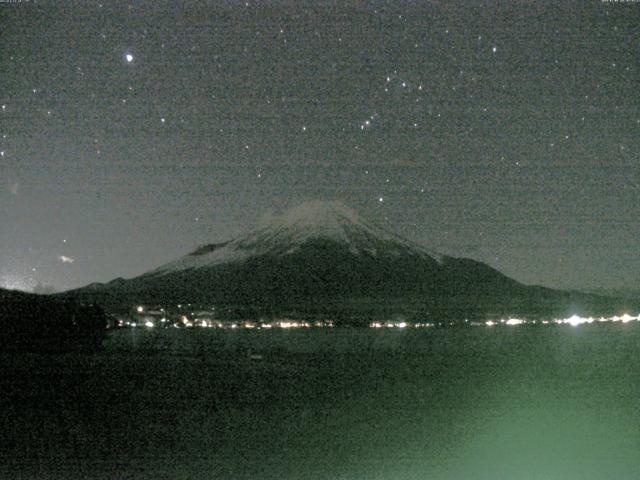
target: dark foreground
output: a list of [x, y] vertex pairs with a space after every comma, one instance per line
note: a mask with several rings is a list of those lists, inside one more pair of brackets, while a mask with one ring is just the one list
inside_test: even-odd
[[[640, 324], [599, 325], [384, 331], [337, 329], [298, 331], [120, 331], [110, 338], [104, 353], [50, 355], [0, 354], [0, 478], [43, 479], [559, 479], [638, 479], [640, 462]], [[249, 360], [249, 354], [263, 354], [263, 360]]]

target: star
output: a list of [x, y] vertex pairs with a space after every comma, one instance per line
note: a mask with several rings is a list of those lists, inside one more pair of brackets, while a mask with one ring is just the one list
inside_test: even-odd
[[126, 63], [131, 63], [134, 59], [133, 55], [131, 53], [127, 53], [126, 55], [125, 53], [125, 60], [128, 62]]

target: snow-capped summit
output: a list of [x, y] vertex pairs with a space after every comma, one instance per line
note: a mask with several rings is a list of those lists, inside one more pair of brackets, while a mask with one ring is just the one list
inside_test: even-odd
[[337, 201], [316, 201], [303, 203], [265, 221], [256, 229], [228, 242], [203, 246], [183, 257], [153, 270], [147, 275], [157, 275], [184, 270], [204, 268], [244, 260], [250, 257], [266, 255], [281, 256], [295, 253], [306, 243], [316, 241], [329, 241], [348, 248], [351, 253], [357, 255], [364, 254], [372, 256], [383, 255], [411, 255], [440, 262], [443, 257], [419, 245], [402, 238], [361, 218], [354, 210]]
[[303, 203], [277, 216], [273, 216], [263, 223], [257, 231], [266, 230], [296, 232], [300, 235], [333, 237], [337, 239], [348, 240], [345, 234], [344, 227], [349, 224], [359, 225], [364, 228], [368, 228], [354, 210], [337, 201], [322, 201], [316, 200]]
[[239, 248], [264, 250], [281, 249], [285, 246], [289, 249], [298, 247], [309, 240], [324, 239], [347, 244], [353, 253], [367, 253], [375, 255], [383, 243], [387, 251], [412, 251], [416, 254], [440, 258], [437, 254], [428, 251], [423, 247], [402, 238], [361, 218], [354, 210], [337, 201], [308, 201], [272, 218], [268, 223], [231, 243]]

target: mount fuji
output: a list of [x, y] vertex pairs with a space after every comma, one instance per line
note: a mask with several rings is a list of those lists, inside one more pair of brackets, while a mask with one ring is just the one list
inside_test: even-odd
[[248, 317], [272, 315], [327, 316], [357, 322], [377, 317], [401, 316], [407, 319], [484, 317], [488, 315], [527, 315], [562, 314], [606, 309], [605, 298], [596, 296], [525, 285], [502, 274], [484, 263], [468, 259], [442, 255], [366, 221], [354, 211], [338, 202], [313, 201], [302, 204], [268, 220], [254, 230], [227, 242], [204, 245], [186, 255], [132, 279], [118, 279], [105, 284], [94, 284], [63, 294], [87, 302], [98, 303], [109, 309], [138, 303], [153, 304], [191, 303], [223, 306], [220, 310]]

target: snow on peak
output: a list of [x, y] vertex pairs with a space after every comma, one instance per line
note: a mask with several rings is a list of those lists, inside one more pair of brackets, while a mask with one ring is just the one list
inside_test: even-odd
[[430, 257], [440, 263], [441, 256], [381, 228], [370, 224], [362, 219], [354, 210], [337, 201], [309, 201], [285, 211], [279, 215], [272, 215], [256, 229], [227, 243], [201, 247], [190, 254], [148, 273], [159, 274], [182, 270], [214, 266], [244, 260], [250, 257], [268, 254], [281, 255], [293, 253], [309, 240], [326, 239], [345, 244], [353, 254], [365, 253], [376, 256], [380, 247], [385, 248], [387, 252], [396, 255], [407, 254]]
[[320, 201], [316, 200], [303, 203], [284, 212], [280, 215], [271, 216], [269, 220], [263, 222], [260, 228], [246, 237], [251, 237], [255, 234], [264, 239], [264, 234], [269, 233], [278, 237], [301, 240], [311, 237], [327, 237], [345, 241], [349, 240], [345, 232], [346, 225], [356, 225], [367, 228], [356, 212], [338, 201]]
[[324, 201], [316, 200], [305, 202], [284, 212], [280, 218], [281, 223], [290, 225], [303, 224], [316, 224], [328, 226], [336, 222], [337, 220], [342, 219], [355, 223], [360, 223], [359, 215], [352, 209], [337, 201]]

